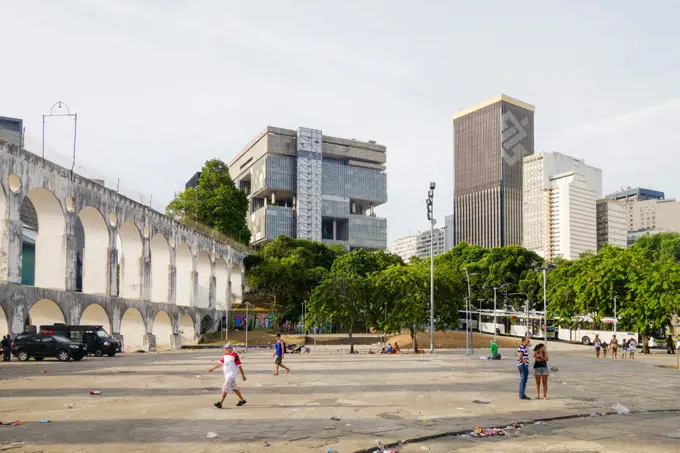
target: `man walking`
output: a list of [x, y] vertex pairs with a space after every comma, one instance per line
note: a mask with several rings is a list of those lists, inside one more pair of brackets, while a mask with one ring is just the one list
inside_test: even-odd
[[8, 334], [7, 336], [4, 336], [0, 342], [0, 346], [2, 347], [3, 357], [3, 361], [11, 361], [11, 338]]
[[529, 371], [529, 361], [528, 346], [530, 342], [529, 337], [525, 336], [521, 339], [521, 343], [517, 350], [517, 365], [520, 375], [519, 396], [521, 400], [530, 400], [531, 398], [527, 397], [525, 392]]
[[221, 367], [222, 367], [224, 374], [224, 382], [220, 401], [214, 404], [217, 408], [221, 409], [228, 392], [233, 392], [240, 399], [236, 406], [241, 406], [247, 403], [246, 401], [236, 385], [237, 369], [240, 371], [243, 381], [246, 381], [246, 377], [239, 357], [233, 350], [233, 346], [229, 343], [224, 346], [225, 353], [220, 361], [212, 368], [207, 371], [211, 372]]
[[281, 334], [277, 332], [276, 339], [275, 350], [274, 354], [275, 360], [275, 371], [273, 375], [279, 375], [279, 367], [284, 368], [288, 374], [290, 369], [282, 364], [282, 361], [285, 354], [285, 343], [281, 338]]

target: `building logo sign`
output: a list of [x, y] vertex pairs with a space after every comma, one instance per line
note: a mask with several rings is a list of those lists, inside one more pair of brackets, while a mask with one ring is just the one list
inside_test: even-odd
[[529, 153], [521, 142], [528, 136], [527, 129], [529, 122], [529, 118], [525, 117], [521, 121], [509, 110], [501, 116], [502, 136], [502, 158], [508, 165], [512, 166]]

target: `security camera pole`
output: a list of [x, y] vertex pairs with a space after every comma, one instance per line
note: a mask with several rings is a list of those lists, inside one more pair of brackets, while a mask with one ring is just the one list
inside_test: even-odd
[[433, 245], [434, 241], [433, 228], [436, 222], [433, 215], [433, 205], [434, 191], [436, 187], [436, 182], [430, 182], [430, 189], [428, 192], [428, 198], [426, 199], [427, 211], [427, 218], [430, 222], [430, 230], [431, 234], [430, 239], [430, 312], [430, 353], [434, 353], [434, 260], [434, 252]]

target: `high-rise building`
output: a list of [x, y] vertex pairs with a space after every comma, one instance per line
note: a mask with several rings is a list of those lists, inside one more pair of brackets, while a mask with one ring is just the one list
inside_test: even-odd
[[398, 239], [391, 243], [388, 248], [389, 252], [400, 256], [406, 263], [414, 256], [422, 259], [430, 257], [431, 237], [434, 237], [433, 250], [434, 255], [439, 255], [445, 252], [445, 229], [440, 229], [434, 228], [432, 236], [429, 230], [424, 231], [417, 234]]
[[628, 225], [626, 208], [623, 204], [611, 199], [599, 199], [596, 204], [597, 220], [597, 249], [599, 250], [606, 244], [623, 248], [627, 247], [627, 241]]
[[611, 200], [624, 201], [626, 200], [631, 201], [660, 200], [665, 200], [665, 192], [637, 187], [638, 188], [632, 188], [628, 187], [607, 195], [606, 198]]
[[362, 248], [368, 250], [387, 249], [387, 219], [375, 216], [375, 207], [387, 202], [386, 169], [386, 147], [373, 141], [364, 142], [324, 135], [321, 130], [300, 127], [296, 131], [269, 126], [249, 143], [229, 164], [230, 175], [240, 189], [247, 193], [250, 204], [247, 221], [252, 236], [251, 245], [256, 249], [280, 235], [313, 240], [329, 244], [340, 244], [350, 250]]
[[584, 176], [572, 171], [556, 175], [550, 178], [551, 185], [548, 194], [549, 215], [548, 220], [548, 232], [549, 244], [544, 257], [549, 261], [559, 257], [571, 260], [579, 258], [581, 254], [587, 251], [597, 252], [596, 201], [598, 196], [588, 185]]
[[[598, 198], [602, 196], [602, 171], [598, 168], [586, 165], [584, 160], [576, 158], [557, 152], [543, 152], [528, 156], [523, 159], [523, 235], [522, 244], [525, 248], [535, 251], [541, 256], [546, 257], [551, 254], [551, 219], [553, 215], [551, 200], [551, 191], [556, 187], [553, 178], [557, 175], [561, 175], [571, 172], [582, 175], [587, 188]], [[568, 219], [562, 216], [562, 220]], [[567, 228], [566, 224], [563, 228]]]
[[450, 214], [445, 216], [445, 252], [450, 250], [455, 246], [454, 237], [454, 215]]
[[523, 157], [534, 153], [534, 106], [505, 95], [499, 95], [476, 106], [453, 114], [454, 142], [454, 243], [465, 242], [486, 247], [502, 246], [522, 243], [522, 201]]

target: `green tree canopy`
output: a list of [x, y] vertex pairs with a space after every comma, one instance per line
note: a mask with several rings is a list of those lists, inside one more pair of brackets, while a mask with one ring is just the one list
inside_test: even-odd
[[250, 243], [250, 233], [246, 223], [246, 216], [248, 209], [248, 200], [244, 192], [236, 187], [229, 174], [228, 166], [222, 161], [218, 159], [213, 159], [206, 162], [201, 170], [198, 185], [195, 189], [190, 187], [180, 193], [166, 206], [166, 214], [170, 217], [182, 220], [195, 221], [246, 245]]

